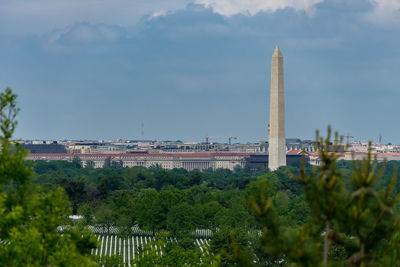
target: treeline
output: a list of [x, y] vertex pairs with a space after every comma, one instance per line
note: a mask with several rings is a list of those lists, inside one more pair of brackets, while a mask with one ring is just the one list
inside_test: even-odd
[[235, 232], [240, 243], [247, 244], [252, 240], [256, 250], [254, 239], [261, 228], [261, 222], [255, 213], [249, 207], [250, 196], [260, 197], [263, 182], [268, 180], [269, 187], [264, 196], [273, 198], [283, 224], [294, 227], [304, 224], [311, 213], [305, 202], [300, 184], [288, 176], [286, 169], [296, 173], [300, 168], [293, 166], [273, 172], [265, 170], [257, 172], [239, 168], [232, 171], [226, 169], [210, 170], [202, 172], [181, 169], [167, 170], [157, 167], [147, 169], [142, 167], [126, 168], [104, 168], [100, 169], [82, 168], [78, 158], [72, 162], [60, 161], [45, 162], [39, 161], [30, 163], [35, 171], [35, 182], [47, 187], [62, 186], [72, 203], [74, 213], [84, 216], [83, 225], [101, 225], [106, 233], [113, 226], [118, 227], [120, 235], [131, 235], [133, 226], [138, 225], [141, 229], [159, 233], [166, 230], [168, 236], [175, 238], [179, 245], [172, 248], [181, 252], [183, 259], [188, 255], [197, 255], [198, 250], [195, 246], [193, 231], [197, 229], [207, 229], [213, 232], [209, 250], [217, 256], [221, 251], [232, 251], [231, 232]]
[[[37, 161], [32, 163], [36, 176], [34, 181], [42, 185], [63, 187], [72, 203], [74, 214], [84, 215], [88, 224], [95, 223], [116, 226], [127, 229], [137, 224], [142, 229], [156, 232], [162, 230], [166, 230], [176, 235], [198, 229], [209, 229], [213, 230], [225, 227], [240, 227], [255, 229], [257, 225], [255, 214], [249, 210], [248, 201], [250, 196], [260, 194], [262, 180], [268, 180], [271, 186], [267, 194], [274, 197], [281, 208], [280, 212], [283, 217], [287, 217], [287, 222], [294, 225], [305, 222], [307, 214], [299, 209], [303, 202], [301, 186], [288, 176], [284, 170], [272, 173], [265, 170], [254, 173], [245, 169], [237, 168], [234, 172], [227, 169], [210, 170], [202, 172], [197, 170], [189, 171], [182, 169], [167, 170], [157, 167], [147, 169], [142, 167], [126, 168], [104, 168], [100, 169], [82, 168], [78, 158], [72, 162], [60, 161], [45, 162]], [[298, 167], [289, 167], [294, 172], [298, 171]]]

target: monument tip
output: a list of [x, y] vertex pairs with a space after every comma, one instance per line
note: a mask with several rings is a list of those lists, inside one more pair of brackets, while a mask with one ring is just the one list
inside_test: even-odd
[[282, 57], [282, 54], [280, 50], [278, 45], [276, 45], [274, 52], [272, 56], [275, 56]]

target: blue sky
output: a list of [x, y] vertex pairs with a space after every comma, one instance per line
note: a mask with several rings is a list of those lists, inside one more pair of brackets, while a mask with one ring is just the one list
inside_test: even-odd
[[398, 106], [400, 101], [400, 0], [199, 0], [36, 0], [0, 0], [0, 88], [11, 87], [19, 96], [20, 113], [17, 137], [28, 139], [141, 139], [140, 124], [144, 123], [144, 137], [149, 139], [199, 141], [207, 134], [213, 136], [237, 136], [239, 142], [256, 142], [267, 138], [270, 60], [275, 45], [279, 44], [285, 60], [286, 128], [288, 137], [313, 138], [315, 129], [325, 130], [328, 124], [343, 134], [350, 134], [358, 140], [377, 140], [380, 133], [384, 142], [400, 143], [400, 115]]

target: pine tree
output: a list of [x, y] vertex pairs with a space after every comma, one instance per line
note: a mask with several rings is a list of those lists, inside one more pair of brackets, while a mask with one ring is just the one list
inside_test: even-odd
[[[394, 266], [400, 261], [400, 232], [399, 228], [400, 218], [394, 212], [394, 207], [400, 196], [392, 194], [397, 178], [397, 172], [395, 168], [391, 182], [388, 187], [380, 192], [376, 191], [374, 184], [383, 173], [385, 164], [377, 171], [377, 159], [372, 159], [371, 144], [370, 142], [367, 157], [360, 161], [353, 159], [353, 174], [350, 187], [345, 188], [343, 178], [336, 165], [339, 157], [343, 138], [336, 133], [333, 142], [331, 142], [331, 130], [328, 126], [328, 136], [324, 139], [317, 133], [315, 145], [321, 162], [310, 171], [306, 169], [305, 157], [303, 153], [303, 162], [298, 175], [289, 174], [303, 186], [305, 197], [313, 215], [309, 222], [296, 229], [288, 229], [280, 225], [273, 203], [272, 198], [265, 198], [266, 183], [263, 188], [260, 202], [250, 199], [250, 206], [261, 219], [263, 227], [262, 244], [263, 250], [270, 260], [269, 265], [285, 263], [301, 266], [342, 266], [346, 264], [352, 266]], [[331, 256], [335, 248], [342, 247], [345, 251], [344, 259], [336, 259]]]

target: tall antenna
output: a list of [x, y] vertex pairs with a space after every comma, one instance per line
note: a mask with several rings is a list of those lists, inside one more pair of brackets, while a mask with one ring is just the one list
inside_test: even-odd
[[144, 124], [142, 120], [141, 125], [141, 139], [144, 140]]

